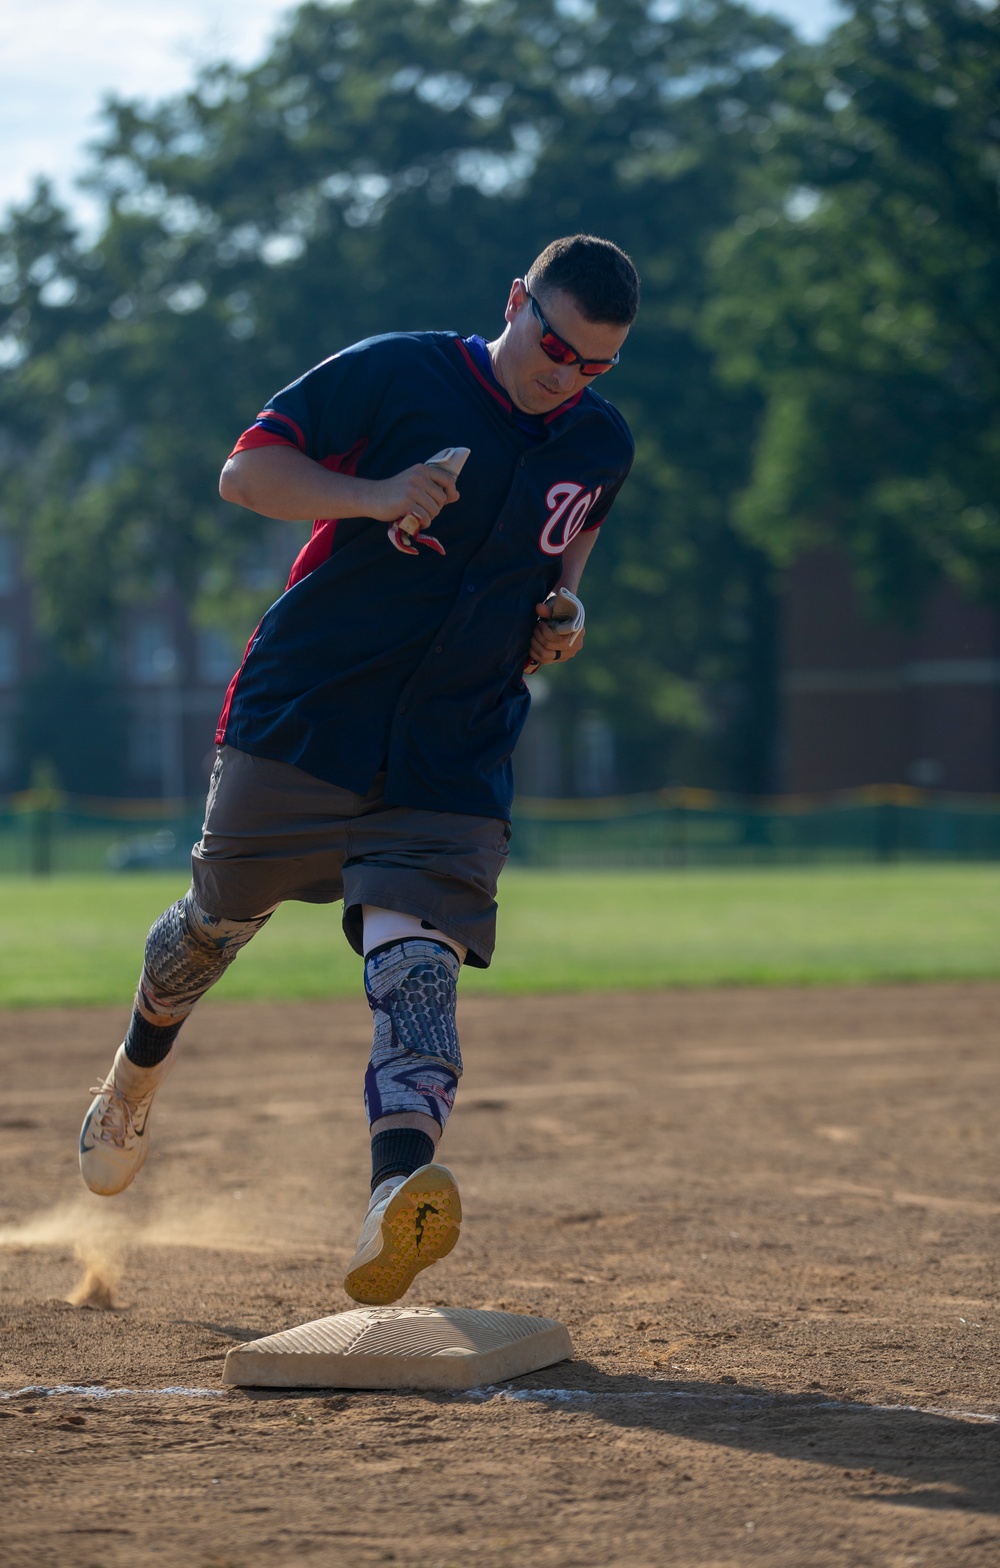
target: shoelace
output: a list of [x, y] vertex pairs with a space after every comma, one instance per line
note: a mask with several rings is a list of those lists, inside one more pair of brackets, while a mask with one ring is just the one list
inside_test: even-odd
[[119, 1088], [110, 1079], [100, 1085], [92, 1087], [89, 1092], [95, 1095], [109, 1095], [108, 1103], [98, 1123], [97, 1140], [124, 1149], [130, 1136], [134, 1136], [133, 1107]]

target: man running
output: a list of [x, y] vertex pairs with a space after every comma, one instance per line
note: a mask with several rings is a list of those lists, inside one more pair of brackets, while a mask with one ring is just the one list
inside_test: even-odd
[[524, 669], [575, 657], [582, 645], [582, 609], [575, 597], [589, 552], [632, 463], [633, 444], [623, 417], [595, 391], [596, 379], [614, 367], [638, 306], [638, 279], [629, 257], [607, 240], [579, 235], [553, 241], [510, 289], [503, 334], [493, 342], [442, 332], [387, 334], [353, 345], [320, 364], [272, 398], [235, 447], [221, 474], [221, 496], [271, 518], [318, 518], [281, 595], [257, 627], [224, 701], [202, 838], [192, 852], [192, 887], [152, 926], [128, 1032], [82, 1126], [79, 1163], [89, 1189], [108, 1196], [127, 1188], [146, 1159], [151, 1100], [175, 1060], [178, 1031], [198, 1001], [283, 900], [344, 903], [343, 930], [363, 963], [375, 1034], [364, 1094], [372, 1138], [372, 1197], [344, 1289], [357, 1302], [397, 1301], [419, 1271], [449, 1253], [457, 1241], [462, 1207], [454, 1176], [434, 1159], [463, 1068], [454, 1015], [461, 964], [488, 967], [495, 943], [496, 889], [510, 834], [511, 756], [530, 704]]

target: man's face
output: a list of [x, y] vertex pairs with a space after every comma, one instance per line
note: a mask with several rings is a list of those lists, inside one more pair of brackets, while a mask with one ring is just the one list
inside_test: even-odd
[[[542, 329], [532, 309], [529, 295], [523, 280], [514, 280], [505, 313], [510, 328], [504, 341], [502, 363], [502, 379], [508, 393], [523, 412], [546, 415], [585, 387], [603, 381], [601, 376], [583, 376], [577, 364], [565, 365], [556, 363], [545, 354], [540, 346]], [[628, 333], [628, 327], [590, 321], [581, 314], [572, 297], [560, 290], [541, 290], [536, 297], [550, 328], [583, 358], [609, 361], [618, 353]]]

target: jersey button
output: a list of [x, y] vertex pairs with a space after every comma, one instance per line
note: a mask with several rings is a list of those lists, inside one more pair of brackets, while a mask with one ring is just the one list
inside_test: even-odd
[[437, 645], [434, 650], [435, 654], [439, 655], [443, 653], [443, 648], [441, 645]]
[[505, 526], [502, 522], [498, 524], [498, 531], [504, 531], [504, 526]]
[[526, 459], [522, 456], [519, 461], [519, 467], [524, 468], [526, 464]]
[[467, 585], [467, 592], [473, 593], [477, 590], [474, 584], [471, 583]]

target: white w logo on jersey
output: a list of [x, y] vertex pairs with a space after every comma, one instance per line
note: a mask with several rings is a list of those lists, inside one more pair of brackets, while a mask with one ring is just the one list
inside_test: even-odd
[[591, 509], [601, 495], [603, 487], [599, 486], [592, 492], [584, 490], [582, 485], [568, 481], [553, 484], [546, 497], [546, 504], [549, 509], [549, 516], [540, 536], [540, 545], [543, 552], [550, 555], [560, 555], [581, 530]]

